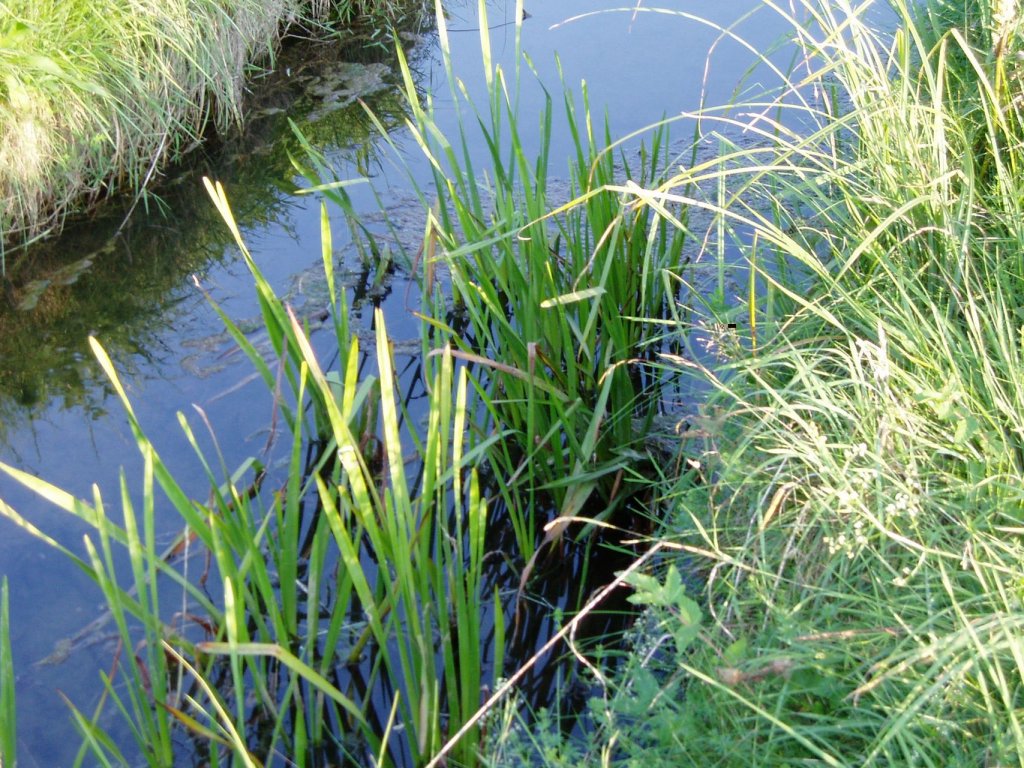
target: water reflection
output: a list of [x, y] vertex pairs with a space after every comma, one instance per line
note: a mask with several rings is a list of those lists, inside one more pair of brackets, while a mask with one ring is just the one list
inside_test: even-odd
[[[383, 61], [343, 61], [338, 45], [292, 46], [281, 59], [281, 70], [259, 82], [259, 98], [249, 106], [250, 118], [242, 131], [194, 152], [187, 165], [174, 171], [141, 206], [135, 201], [117, 201], [103, 209], [102, 215], [72, 223], [65, 235], [10, 258], [5, 301], [0, 301], [0, 442], [24, 420], [57, 404], [64, 408], [82, 408], [88, 418], [100, 418], [107, 389], [86, 345], [88, 334], [98, 335], [117, 364], [129, 376], [167, 364], [168, 329], [178, 325], [190, 310], [195, 292], [187, 279], [193, 272], [206, 276], [234, 257], [230, 235], [200, 186], [202, 175], [216, 176], [228, 188], [239, 224], [248, 231], [276, 228], [297, 237], [291, 218], [297, 207], [291, 158], [302, 154], [299, 142], [289, 124], [290, 117], [313, 143], [332, 147], [349, 167], [366, 168], [373, 164], [375, 128], [357, 99], [365, 99], [387, 128], [401, 124], [405, 116], [403, 101], [395, 90], [389, 66]], [[126, 220], [129, 209], [149, 206], [150, 213], [140, 210]]]

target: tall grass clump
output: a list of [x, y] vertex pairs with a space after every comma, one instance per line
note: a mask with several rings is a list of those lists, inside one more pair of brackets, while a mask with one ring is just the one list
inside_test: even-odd
[[[403, 66], [413, 134], [433, 173], [431, 189], [418, 188], [428, 217], [424, 246], [415, 259], [423, 269], [424, 309], [432, 348], [451, 345], [457, 357], [473, 364], [475, 379], [486, 393], [483, 432], [498, 431], [504, 435], [489, 454], [489, 468], [501, 487], [505, 506], [513, 512], [520, 549], [529, 554], [548, 514], [608, 516], [625, 507], [636, 490], [648, 487], [644, 466], [651, 465], [643, 441], [660, 404], [657, 384], [647, 367], [656, 333], [643, 319], [663, 314], [670, 298], [663, 271], [678, 267], [684, 233], [659, 226], [661, 214], [648, 206], [631, 206], [618, 187], [628, 178], [646, 186], [659, 183], [668, 165], [666, 132], [658, 131], [640, 152], [620, 146], [592, 120], [585, 90], [581, 103], [567, 91], [559, 109], [548, 95], [541, 113], [527, 119], [519, 110], [522, 56], [517, 23], [513, 64], [509, 70], [492, 62], [486, 8], [479, 6], [486, 103], [473, 104], [452, 65], [444, 10], [437, 3], [437, 26], [458, 126], [447, 133], [436, 118], [432, 96], [418, 94], [407, 67]], [[568, 189], [552, 178], [550, 150], [554, 122], [571, 137], [574, 154], [570, 160]], [[473, 158], [471, 147], [485, 147], [483, 160]], [[522, 4], [517, 3], [515, 19], [524, 19]], [[565, 527], [558, 526], [547, 535], [554, 539]]]
[[[683, 170], [665, 184], [637, 194], [652, 206], [679, 204], [702, 208], [736, 234], [742, 259], [736, 265], [734, 305], [717, 337], [687, 333], [710, 344], [712, 355], [664, 356], [667, 365], [683, 365], [711, 383], [716, 391], [691, 419], [689, 455], [700, 484], [688, 479], [667, 497], [677, 510], [665, 521], [664, 542], [678, 551], [637, 594], [652, 608], [630, 658], [593, 710], [598, 734], [586, 743], [551, 748], [551, 741], [519, 735], [517, 744], [553, 764], [620, 759], [635, 764], [750, 766], [1024, 765], [1024, 626], [1021, 609], [1024, 442], [1024, 397], [1022, 153], [1015, 7], [1002, 3], [972, 4], [970, 20], [948, 5], [805, 3], [771, 7], [791, 20], [799, 56], [780, 97], [697, 114], [704, 129], [724, 134], [725, 155]], [[729, 131], [739, 125], [760, 138], [753, 147], [729, 146]], [[709, 185], [725, 192], [710, 199], [694, 192]], [[765, 264], [787, 263], [788, 278]], [[675, 570], [694, 574], [688, 585]]]
[[[0, 5], [0, 181], [0, 247], [19, 244], [56, 229], [70, 209], [86, 207], [103, 195], [124, 191], [142, 195], [164, 165], [180, 157], [202, 139], [209, 128], [224, 129], [242, 118], [245, 79], [253, 62], [271, 57], [286, 26], [300, 19], [326, 18], [334, 5], [342, 20], [352, 17], [352, 3], [250, 0], [226, 4], [215, 0], [178, 0], [123, 3], [106, 0], [4, 0]], [[400, 4], [384, 0], [361, 5], [363, 17], [380, 24]]]
[[[501, 670], [504, 614], [482, 579], [487, 510], [474, 466], [486, 443], [467, 433], [467, 416], [474, 408], [465, 368], [458, 371], [451, 353], [442, 352], [431, 380], [425, 432], [399, 406], [396, 375], [382, 315], [375, 321], [375, 375], [359, 378], [364, 354], [348, 332], [345, 298], [334, 289], [330, 228], [324, 211], [324, 266], [337, 336], [338, 368], [325, 368], [298, 321], [271, 291], [245, 249], [222, 188], [209, 188], [254, 274], [264, 320], [280, 362], [271, 367], [228, 320], [228, 327], [265, 377], [274, 397], [274, 415], [289, 429], [263, 452], [229, 470], [216, 448], [210, 461], [183, 415], [179, 421], [209, 482], [209, 498], [203, 503], [190, 498], [163, 462], [136, 416], [109, 358], [94, 339], [93, 347], [127, 413], [144, 462], [140, 490], [122, 476], [119, 520], [97, 488], [90, 501], [76, 499], [42, 480], [0, 463], [0, 470], [87, 525], [83, 553], [55, 541], [0, 500], [0, 513], [62, 550], [102, 588], [107, 608], [89, 631], [112, 625], [119, 640], [98, 701], [87, 708], [73, 703], [72, 714], [83, 739], [80, 756], [107, 765], [180, 763], [184, 736], [196, 760], [231, 765], [423, 764], [474, 710]], [[157, 546], [157, 510], [167, 500], [186, 528], [170, 546]], [[466, 765], [474, 763], [480, 729], [471, 729], [456, 747], [452, 758]], [[423, 459], [418, 472], [407, 475], [406, 453], [412, 445]], [[494, 638], [495, 654], [483, 653], [485, 631]], [[201, 568], [189, 557], [198, 551], [208, 558]]]

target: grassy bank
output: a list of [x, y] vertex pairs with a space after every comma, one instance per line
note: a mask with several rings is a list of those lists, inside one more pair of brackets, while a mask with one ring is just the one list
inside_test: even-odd
[[[1019, 12], [1014, 3], [933, 4], [922, 6], [804, 2], [793, 28], [802, 53], [784, 98], [735, 110], [761, 139], [755, 150], [728, 146], [723, 157], [638, 196], [654, 207], [672, 201], [706, 208], [735, 236], [742, 258], [734, 311], [704, 320], [724, 323], [713, 348], [717, 365], [698, 353], [673, 360], [712, 383], [716, 392], [689, 423], [691, 468], [702, 480], [667, 491], [663, 546], [678, 551], [638, 595], [653, 608], [624, 669], [593, 708], [598, 735], [584, 745], [511, 729], [497, 753], [561, 766], [608, 759], [633, 765], [789, 766], [1004, 766], [1024, 764], [1024, 626], [1020, 592], [1024, 577], [1024, 322], [1020, 309], [1024, 292]], [[805, 278], [784, 279], [764, 268], [781, 255]], [[729, 118], [705, 113], [704, 128], [729, 134]], [[684, 589], [669, 565], [698, 575], [700, 585]], [[704, 185], [727, 191], [711, 204], [694, 192]]]
[[388, 25], [405, 6], [389, 0], [367, 4], [293, 0], [244, 0], [227, 4], [216, 0], [180, 0], [128, 3], [105, 0], [4, 0], [0, 5], [0, 167], [0, 247], [18, 245], [59, 229], [67, 213], [88, 207], [105, 195], [122, 192], [144, 196], [163, 166], [194, 147], [208, 129], [222, 129], [242, 119], [244, 90], [253, 63], [269, 61], [288, 26], [326, 22]]

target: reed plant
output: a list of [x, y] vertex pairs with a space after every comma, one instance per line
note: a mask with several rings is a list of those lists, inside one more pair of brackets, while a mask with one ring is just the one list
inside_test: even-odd
[[[492, 61], [485, 2], [478, 5], [487, 103], [473, 104], [452, 67], [444, 9], [437, 3], [436, 23], [457, 121], [447, 134], [438, 122], [430, 96], [420, 96], [403, 58], [402, 67], [414, 138], [432, 170], [432, 188], [416, 186], [428, 218], [423, 248], [407, 260], [421, 266], [429, 347], [453, 346], [453, 354], [473, 365], [475, 379], [486, 394], [483, 431], [498, 430], [506, 435], [489, 455], [489, 465], [502, 490], [504, 506], [512, 513], [520, 549], [528, 558], [536, 548], [540, 526], [553, 511], [567, 518], [581, 513], [604, 518], [625, 507], [637, 489], [649, 487], [642, 467], [649, 459], [643, 442], [659, 404], [658, 383], [645, 366], [658, 333], [645, 319], [664, 316], [673, 294], [663, 276], [679, 267], [685, 232], [660, 225], [664, 214], [644, 204], [634, 205], [620, 190], [627, 179], [644, 186], [660, 184], [669, 163], [667, 133], [656, 130], [645, 147], [613, 142], [606, 129], [594, 124], [585, 89], [580, 102], [566, 90], [562, 107], [556, 109], [549, 96], [540, 114], [525, 123], [518, 102], [523, 56], [520, 46], [521, 3], [516, 4], [515, 50], [509, 71]], [[553, 123], [558, 119], [574, 145], [568, 189], [560, 192], [549, 167]], [[473, 161], [472, 146], [487, 148], [483, 161]], [[548, 530], [548, 541], [559, 537], [565, 524]]]
[[0, 765], [14, 766], [16, 755], [16, 719], [14, 662], [11, 648], [9, 614], [9, 592], [6, 576], [0, 584]]
[[[630, 207], [612, 183], [629, 177], [653, 185], [666, 165], [666, 138], [661, 134], [631, 162], [606, 136], [596, 139], [587, 108], [566, 97], [565, 116], [578, 150], [569, 201], [550, 212], [546, 152], [529, 162], [522, 148], [515, 103], [501, 94], [508, 84], [489, 59], [486, 32], [483, 37], [492, 122], [482, 133], [492, 150], [494, 190], [480, 191], [468, 153], [467, 121], [459, 130], [460, 152], [450, 150], [418, 97], [403, 58], [403, 72], [420, 144], [438, 169], [437, 184], [444, 192], [425, 234], [426, 271], [438, 270], [441, 255], [453, 278], [451, 296], [427, 280], [426, 374], [430, 393], [426, 431], [420, 434], [396, 400], [397, 383], [382, 315], [375, 318], [376, 377], [359, 379], [362, 351], [349, 329], [346, 304], [334, 281], [330, 223], [322, 210], [323, 260], [339, 363], [336, 371], [322, 365], [299, 321], [274, 294], [249, 255], [222, 188], [211, 183], [208, 190], [254, 275], [261, 312], [275, 355], [269, 361], [225, 315], [224, 323], [274, 397], [273, 420], [287, 429], [286, 457], [275, 463], [274, 446], [231, 469], [218, 454], [208, 459], [186, 418], [180, 422], [211, 488], [205, 503], [188, 498], [136, 418], [110, 359], [95, 340], [92, 347], [126, 410], [145, 465], [141, 494], [121, 481], [122, 523], [115, 523], [99, 491], [86, 503], [5, 464], [1, 470], [93, 528], [83, 555], [53, 540], [0, 501], [1, 513], [65, 552], [101, 587], [109, 607], [99, 621], [116, 625], [120, 644], [99, 701], [90, 711], [72, 707], [85, 752], [104, 765], [134, 760], [125, 741], [106, 729], [111, 711], [119, 713], [139, 756], [155, 766], [174, 762], [176, 736], [186, 732], [210, 764], [363, 762], [421, 765], [441, 749], [446, 733], [460, 731], [459, 742], [443, 744], [448, 759], [467, 766], [477, 761], [481, 726], [471, 717], [502, 667], [505, 609], [483, 578], [488, 505], [475, 467], [483, 465], [501, 490], [522, 550], [507, 555], [526, 560], [537, 545], [539, 512], [610, 514], [628, 498], [645, 428], [656, 407], [657, 388], [645, 373], [650, 332], [638, 319], [664, 309], [670, 301], [663, 268], [677, 264], [684, 233], [656, 226], [662, 214], [646, 204]], [[158, 488], [187, 526], [179, 540], [161, 550], [155, 539]], [[380, 258], [382, 250], [348, 204], [343, 180], [312, 187], [342, 205], [354, 230], [369, 239], [368, 257]], [[405, 453], [411, 445], [423, 465], [415, 476], [407, 476]], [[455, 91], [442, 10], [437, 7], [449, 77]], [[196, 574], [188, 554], [208, 552], [209, 564]], [[542, 124], [550, 131], [550, 104]]]
[[[358, 381], [359, 352], [333, 284], [329, 225], [324, 216], [324, 259], [340, 365], [330, 371], [250, 260], [221, 189], [210, 190], [252, 269], [279, 365], [270, 364], [235, 330], [270, 390], [287, 432], [287, 475], [273, 494], [274, 461], [255, 456], [235, 472], [205, 464], [212, 496], [204, 505], [186, 498], [131, 415], [145, 463], [140, 526], [131, 493], [122, 491], [123, 525], [108, 519], [98, 495], [89, 505], [8, 467], [3, 470], [92, 525], [97, 542], [73, 557], [103, 588], [124, 644], [115, 670], [129, 686], [110, 685], [92, 713], [75, 712], [87, 748], [104, 764], [125, 759], [99, 721], [106, 707], [121, 710], [151, 764], [167, 764], [167, 735], [183, 728], [202, 744], [211, 762], [426, 762], [476, 709], [486, 677], [481, 667], [484, 539], [488, 511], [475, 466], [497, 478], [525, 559], [538, 543], [538, 510], [562, 513], [548, 538], [560, 536], [568, 519], [616, 509], [636, 468], [658, 381], [686, 371], [714, 391], [690, 419], [685, 470], [666, 477], [657, 566], [627, 578], [648, 614], [634, 633], [634, 648], [597, 676], [607, 693], [592, 702], [593, 734], [568, 743], [557, 730], [496, 728], [489, 762], [760, 765], [1007, 765], [1024, 763], [1021, 531], [1024, 418], [1020, 105], [1013, 88], [1013, 18], [1002, 5], [979, 14], [987, 32], [893, 0], [895, 30], [871, 26], [872, 6], [802, 0], [797, 6], [764, 4], [791, 21], [799, 57], [778, 91], [758, 101], [688, 115], [723, 151], [666, 172], [664, 136], [656, 133], [635, 168], [607, 135], [596, 138], [586, 103], [565, 102], [564, 115], [578, 150], [567, 200], [553, 197], [545, 151], [554, 116], [550, 104], [541, 117], [540, 157], [528, 157], [516, 107], [519, 76], [492, 65], [486, 31], [481, 36], [489, 101], [478, 109], [465, 102], [449, 58], [443, 12], [436, 14], [454, 101], [467, 114], [447, 137], [404, 69], [414, 135], [434, 171], [434, 191], [419, 190], [429, 214], [421, 257], [430, 403], [427, 431], [413, 431], [395, 396], [396, 379], [382, 318], [376, 320], [376, 378]], [[152, 539], [155, 487], [160, 486], [189, 527], [184, 543], [212, 553], [206, 590]], [[694, 301], [706, 280], [684, 261], [691, 241], [714, 253], [710, 299]], [[470, 729], [452, 762], [477, 762], [481, 731]], [[469, 136], [479, 129], [490, 151], [484, 170], [471, 160]], [[504, 646], [503, 611], [494, 597], [495, 671]], [[404, 454], [410, 444], [425, 461], [419, 478], [407, 477]], [[345, 205], [344, 183], [324, 181], [316, 188]], [[676, 350], [659, 344], [666, 317], [676, 323]], [[169, 583], [183, 605], [170, 617], [165, 592]], [[755, 142], [733, 141], [740, 128]]]
[[[476, 710], [482, 692], [500, 673], [504, 631], [500, 604], [489, 610], [497, 657], [482, 655], [483, 609], [492, 600], [482, 579], [487, 509], [473, 465], [486, 446], [467, 434], [467, 414], [473, 410], [467, 375], [450, 353], [441, 353], [431, 384], [427, 431], [420, 435], [398, 405], [394, 365], [383, 317], [375, 317], [376, 376], [359, 379], [362, 356], [358, 341], [348, 337], [345, 302], [333, 281], [330, 229], [324, 213], [324, 262], [338, 338], [338, 370], [325, 370], [298, 321], [272, 292], [245, 249], [221, 187], [209, 189], [253, 272], [266, 324], [280, 361], [275, 371], [228, 320], [228, 326], [266, 379], [285, 430], [283, 473], [270, 448], [230, 471], [217, 451], [209, 462], [185, 417], [179, 420], [209, 481], [210, 497], [203, 503], [189, 497], [165, 465], [137, 419], [112, 364], [97, 341], [92, 345], [127, 413], [144, 462], [141, 492], [132, 493], [124, 476], [121, 483], [122, 523], [114, 520], [98, 489], [91, 502], [78, 500], [39, 479], [2, 464], [0, 470], [88, 525], [84, 556], [57, 542], [0, 500], [0, 513], [69, 555], [102, 589], [107, 608], [72, 644], [112, 623], [119, 639], [99, 701], [89, 708], [71, 707], [83, 740], [81, 754], [103, 765], [169, 765], [180, 759], [180, 736], [188, 735], [195, 753], [211, 763], [241, 765], [359, 763], [421, 765], [440, 748], [446, 732]], [[186, 527], [169, 548], [156, 543], [158, 489]], [[479, 732], [473, 728], [453, 753], [461, 763], [474, 763]], [[412, 443], [423, 460], [419, 473], [407, 476], [405, 452]], [[109, 731], [110, 712], [118, 713], [134, 744]], [[190, 555], [199, 550], [209, 559], [201, 569]]]
[[[900, 2], [852, 5], [809, 1], [769, 7], [791, 21], [800, 55], [779, 96], [693, 116], [724, 136], [740, 125], [760, 142], [685, 169], [662, 186], [636, 192], [652, 206], [679, 204], [706, 210], [741, 236], [732, 312], [705, 317], [702, 327], [679, 328], [691, 341], [714, 342], [714, 355], [663, 356], [666, 363], [693, 371], [715, 389], [691, 420], [690, 464], [701, 483], [688, 478], [665, 498], [674, 510], [663, 526], [664, 546], [677, 550], [644, 591], [659, 596], [629, 658], [593, 713], [599, 728], [591, 741], [550, 751], [553, 764], [603, 759], [649, 764], [778, 765], [1018, 765], [1024, 763], [1020, 600], [1024, 385], [1021, 351], [1021, 155], [1020, 103], [1009, 82], [1011, 64], [989, 40], [1016, 41], [951, 19], [949, 6], [922, 8]], [[989, 23], [1000, 14], [995, 4], [981, 3], [973, 24]], [[699, 611], [666, 598], [681, 592], [697, 600]], [[709, 185], [726, 191], [712, 201], [693, 192]], [[781, 258], [790, 266], [788, 279], [766, 266]], [[689, 585], [673, 576], [669, 565], [693, 574]], [[718, 322], [723, 332], [710, 338], [703, 327]]]
[[[469, 393], [467, 371], [462, 367], [456, 380], [451, 350], [442, 351], [439, 365], [430, 380], [431, 399], [424, 436], [410, 435], [423, 465], [417, 478], [407, 478], [401, 424], [408, 421], [396, 403], [396, 380], [382, 312], [375, 315], [379, 392], [372, 403], [382, 422], [382, 436], [375, 440], [372, 421], [358, 417], [369, 388], [358, 383], [358, 344], [351, 342], [337, 376], [323, 372], [305, 336], [295, 332], [294, 318], [287, 334], [271, 337], [283, 356], [298, 348], [299, 375], [293, 378], [300, 394], [309, 375], [315, 427], [333, 462], [315, 477], [319, 500], [351, 583], [347, 585], [368, 619], [349, 651], [348, 663], [356, 663], [369, 641], [379, 650], [366, 681], [367, 695], [391, 697], [390, 724], [403, 731], [402, 744], [413, 764], [419, 765], [440, 748], [447, 725], [461, 723], [476, 710], [483, 687], [494, 682], [484, 678], [481, 607], [489, 600], [481, 589], [487, 509], [473, 465], [494, 438], [478, 441], [468, 435]], [[267, 327], [273, 328], [283, 311], [265, 282], [258, 278]], [[495, 653], [491, 674], [500, 675], [503, 641], [502, 606], [493, 605]], [[324, 265], [331, 295], [335, 297], [328, 221], [324, 210]], [[474, 730], [455, 750], [459, 762], [474, 762], [477, 737]], [[334, 297], [331, 307], [339, 334], [347, 331], [345, 304]], [[371, 553], [377, 571], [375, 579], [359, 564], [364, 551]], [[223, 195], [213, 193], [227, 221], [232, 221]], [[381, 711], [374, 713], [378, 729], [390, 722]], [[367, 438], [376, 449], [366, 450]]]

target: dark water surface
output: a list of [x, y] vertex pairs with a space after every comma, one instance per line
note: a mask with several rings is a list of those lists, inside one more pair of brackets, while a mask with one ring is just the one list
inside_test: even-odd
[[[126, 223], [128, 204], [111, 203], [98, 218], [70, 226], [66, 235], [33, 250], [11, 274], [17, 308], [0, 310], [0, 460], [85, 497], [94, 483], [102, 490], [112, 516], [119, 516], [118, 471], [123, 467], [132, 490], [140, 488], [140, 462], [121, 408], [88, 351], [87, 335], [97, 336], [114, 359], [144, 427], [182, 483], [192, 473], [194, 494], [205, 496], [205, 481], [176, 421], [183, 411], [201, 434], [193, 404], [207, 412], [229, 467], [260, 450], [270, 418], [271, 400], [242, 355], [234, 353], [196, 281], [235, 319], [244, 323], [258, 314], [249, 274], [200, 184], [203, 174], [224, 182], [253, 256], [281, 295], [287, 294], [301, 314], [313, 315], [325, 305], [319, 274], [319, 200], [292, 194], [301, 185], [288, 159], [300, 149], [284, 118], [291, 117], [331, 160], [339, 177], [370, 176], [396, 227], [413, 241], [422, 232], [423, 216], [394, 161], [354, 99], [363, 98], [381, 117], [415, 165], [417, 149], [401, 126], [406, 113], [385, 56], [358, 54], [323, 45], [304, 45], [284, 52], [278, 73], [253, 82], [252, 119], [242, 133], [197, 150], [186, 166], [156, 190], [163, 202], [137, 206]], [[595, 116], [607, 115], [615, 137], [700, 104], [726, 102], [754, 58], [748, 50], [727, 40], [717, 44], [705, 82], [707, 52], [719, 35], [715, 29], [675, 16], [619, 10], [612, 0], [534, 0], [523, 28], [524, 48], [556, 103], [551, 172], [568, 174], [569, 143], [560, 123], [561, 88], [554, 53], [559, 54], [566, 83], [578, 94], [585, 79]], [[0, 572], [10, 580], [22, 767], [70, 765], [78, 743], [58, 688], [88, 712], [100, 690], [98, 671], [110, 665], [110, 648], [101, 641], [54, 655], [54, 647], [98, 616], [100, 593], [66, 559], [5, 520], [0, 520]], [[333, 232], [343, 281], [349, 288], [355, 326], [368, 330], [374, 302], [384, 305], [390, 335], [399, 342], [418, 339], [411, 292], [400, 271], [381, 282], [361, 261], [337, 215]], [[80, 552], [83, 529], [5, 477], [0, 477], [0, 497], [36, 525]], [[449, 21], [457, 71], [481, 105], [483, 87], [475, 11], [454, 3]], [[453, 114], [435, 40], [426, 35], [416, 42], [410, 54], [422, 93], [432, 93], [439, 112]], [[759, 5], [756, 0], [689, 2], [658, 0], [657, 5], [729, 25]], [[784, 22], [765, 10], [736, 28], [759, 51], [767, 50], [784, 33]], [[494, 56], [510, 66], [513, 50], [512, 5], [490, 4]], [[534, 125], [543, 93], [526, 72], [522, 94], [524, 125]], [[371, 194], [356, 187], [353, 199], [367, 213], [376, 209]], [[164, 530], [169, 539], [178, 523], [168, 514]], [[685, 123], [673, 135], [692, 133], [693, 123]], [[779, 85], [764, 74], [766, 87]]]

